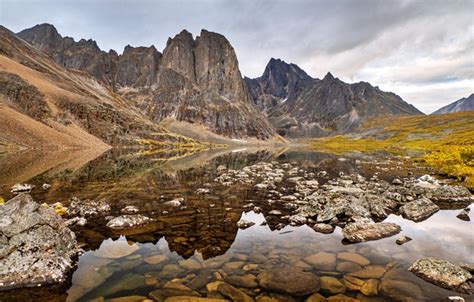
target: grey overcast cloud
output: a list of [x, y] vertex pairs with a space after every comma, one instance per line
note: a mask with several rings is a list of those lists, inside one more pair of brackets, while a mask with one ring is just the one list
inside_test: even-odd
[[298, 65], [314, 77], [321, 78], [329, 71], [334, 75], [347, 82], [366, 81], [384, 90], [394, 92], [426, 113], [474, 93], [474, 0], [398, 0], [340, 0], [336, 1], [300, 0], [247, 1], [243, 0], [168, 0], [162, 1], [140, 0], [131, 1], [107, 0], [44, 1], [40, 0], [0, 0], [0, 24], [15, 32], [42, 23], [53, 23], [63, 36], [71, 36], [77, 40], [83, 38], [95, 40], [103, 50], [114, 49], [121, 54], [125, 45], [142, 46], [154, 45], [162, 51], [168, 38], [185, 29], [197, 36], [202, 28], [224, 34], [235, 48], [243, 75], [254, 77], [261, 75], [268, 61], [273, 56]]

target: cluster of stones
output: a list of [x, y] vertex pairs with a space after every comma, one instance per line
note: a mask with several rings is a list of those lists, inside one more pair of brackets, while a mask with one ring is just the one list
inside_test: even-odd
[[[343, 235], [349, 242], [360, 242], [379, 239], [397, 234], [401, 231], [400, 226], [392, 223], [376, 222], [384, 219], [391, 213], [401, 214], [404, 218], [419, 222], [425, 220], [440, 209], [436, 202], [453, 203], [463, 203], [467, 205], [474, 201], [474, 197], [465, 187], [442, 185], [434, 178], [428, 175], [423, 176], [417, 179], [412, 177], [402, 180], [396, 179], [391, 183], [380, 179], [375, 175], [369, 180], [358, 174], [347, 175], [341, 172], [338, 178], [329, 179], [326, 171], [311, 172], [288, 163], [282, 164], [275, 162], [268, 163], [262, 162], [239, 170], [227, 170], [224, 166], [218, 167], [219, 176], [214, 181], [226, 186], [237, 184], [253, 185], [257, 195], [260, 191], [269, 206], [280, 206], [291, 211], [291, 215], [283, 216], [280, 210], [272, 210], [267, 214], [278, 216], [283, 222], [281, 228], [286, 224], [297, 225], [307, 224], [313, 227], [316, 231], [324, 233], [331, 233], [335, 226], [343, 227]], [[319, 185], [318, 178], [325, 181], [324, 185]], [[465, 218], [464, 210], [457, 216]]]
[[[147, 295], [128, 297], [122, 297], [126, 301], [141, 301], [147, 299], [158, 301], [252, 301], [263, 302], [286, 301], [290, 302], [299, 301], [311, 302], [318, 301], [368, 301], [372, 298], [405, 301], [410, 298], [414, 301], [429, 299], [431, 288], [423, 288], [417, 285], [416, 276], [407, 271], [405, 267], [396, 266], [393, 262], [383, 265], [378, 262], [373, 263], [361, 254], [366, 247], [355, 251], [304, 253], [300, 256], [287, 259], [276, 257], [278, 250], [273, 246], [262, 246], [250, 254], [232, 253], [205, 260], [198, 256], [187, 259], [181, 259], [171, 254], [162, 254], [156, 249], [146, 254], [140, 253], [137, 245], [121, 241], [106, 241], [100, 249], [94, 252], [89, 266], [80, 267], [75, 275], [74, 286], [69, 290], [70, 298], [93, 299], [116, 296], [122, 291], [138, 291], [143, 293], [145, 288], [152, 288]], [[472, 276], [465, 270], [450, 263], [432, 259], [427, 259], [413, 264], [412, 270], [433, 278], [441, 272], [448, 272], [440, 282], [449, 282], [444, 287], [466, 293], [466, 284]], [[111, 277], [116, 273], [122, 274], [120, 278]]]

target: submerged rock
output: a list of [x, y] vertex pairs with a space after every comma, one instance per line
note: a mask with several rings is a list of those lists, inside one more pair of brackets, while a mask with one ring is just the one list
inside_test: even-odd
[[0, 206], [0, 290], [22, 287], [28, 287], [59, 282], [63, 282], [66, 278], [66, 274], [70, 271], [74, 264], [74, 259], [80, 251], [74, 233], [68, 228], [63, 220], [48, 206], [40, 206], [27, 194], [21, 194]]
[[424, 258], [416, 261], [410, 266], [409, 270], [416, 275], [424, 280], [446, 289], [452, 290], [463, 293], [470, 294], [472, 291], [471, 287], [468, 282], [473, 277], [470, 273], [459, 266], [445, 260], [433, 258]]
[[113, 229], [121, 229], [130, 227], [134, 227], [142, 225], [149, 223], [153, 221], [153, 219], [143, 215], [137, 214], [135, 215], [124, 215], [116, 217], [112, 219], [108, 222], [106, 226]]
[[400, 207], [399, 212], [406, 218], [418, 222], [425, 220], [438, 211], [439, 211], [439, 207], [435, 204], [428, 198], [423, 198], [410, 202]]
[[305, 296], [316, 292], [320, 289], [319, 278], [315, 275], [308, 272], [304, 272], [295, 268], [288, 267], [286, 268], [274, 269], [274, 270], [263, 272], [258, 275], [258, 281], [261, 287], [273, 291], [296, 296]]
[[367, 241], [376, 240], [383, 238], [392, 236], [399, 233], [401, 231], [401, 227], [394, 223], [351, 223], [345, 227], [342, 231], [344, 238], [350, 242], [355, 243]]

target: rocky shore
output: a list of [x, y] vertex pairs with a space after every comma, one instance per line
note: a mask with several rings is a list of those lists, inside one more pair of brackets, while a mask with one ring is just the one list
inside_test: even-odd
[[[43, 222], [51, 218], [55, 223], [48, 223], [62, 238], [51, 238], [54, 253], [44, 265], [54, 276], [47, 276], [40, 283], [31, 277], [15, 281], [16, 287], [62, 281], [74, 264], [72, 260], [78, 251], [74, 235], [65, 225], [70, 225], [75, 230], [86, 230], [90, 225], [100, 223], [106, 234], [140, 234], [141, 230], [153, 230], [157, 225], [175, 228], [180, 235], [166, 237], [171, 250], [177, 251], [181, 257], [165, 255], [155, 248], [143, 253], [136, 243], [106, 240], [89, 257], [90, 263], [76, 270], [74, 286], [68, 292], [69, 300], [116, 296], [122, 291], [140, 291], [148, 294], [126, 297], [128, 302], [149, 299], [157, 301], [252, 301], [268, 302], [279, 301], [370, 301], [381, 296], [397, 301], [405, 301], [407, 296], [420, 301], [430, 296], [433, 286], [466, 295], [471, 293], [472, 275], [466, 267], [445, 260], [428, 258], [415, 261], [410, 268], [397, 263], [401, 256], [380, 255], [368, 246], [355, 244], [400, 235], [393, 239], [394, 248], [413, 240], [404, 234], [401, 225], [383, 221], [392, 213], [419, 224], [447, 205], [455, 204], [464, 220], [468, 219], [469, 206], [474, 200], [472, 194], [464, 187], [447, 185], [429, 175], [401, 177], [388, 181], [379, 179], [376, 172], [370, 179], [356, 173], [340, 173], [335, 176], [322, 170], [304, 168], [294, 163], [260, 162], [239, 169], [230, 169], [225, 166], [216, 166], [211, 181], [204, 183], [200, 182], [190, 189], [197, 197], [215, 199], [208, 206], [210, 212], [220, 198], [219, 192], [230, 192], [237, 188], [246, 194], [244, 204], [222, 203], [220, 212], [230, 216], [219, 216], [219, 220], [232, 221], [232, 230], [226, 230], [235, 237], [238, 230], [259, 227], [249, 218], [240, 218], [242, 211], [264, 214], [264, 224], [274, 231], [288, 226], [307, 225], [320, 234], [330, 234], [340, 227], [344, 244], [351, 248], [325, 249], [323, 245], [289, 243], [283, 247], [267, 242], [254, 245], [245, 245], [245, 249], [227, 254], [225, 249], [209, 257], [203, 257], [207, 248], [220, 248], [216, 243], [209, 247], [208, 242], [201, 246], [202, 256], [194, 256], [193, 242], [200, 240], [199, 236], [192, 237], [179, 233], [184, 224], [196, 224], [192, 217], [185, 217], [192, 206], [188, 196], [159, 197], [159, 206], [145, 212], [140, 204], [117, 206], [104, 199], [95, 200], [71, 198], [66, 206], [57, 203], [51, 207], [36, 205], [27, 194], [21, 194], [0, 207], [0, 222], [6, 226], [0, 229], [1, 240], [8, 239], [7, 249], [12, 245], [8, 218], [18, 206], [13, 204], [28, 204], [22, 215], [36, 217], [36, 212], [41, 212]], [[12, 254], [2, 267], [9, 270], [0, 275], [8, 282], [17, 268], [12, 263], [17, 260]], [[218, 232], [211, 235], [213, 242], [223, 242], [223, 232], [221, 225]], [[33, 260], [46, 252], [37, 244]], [[168, 216], [170, 212], [184, 213], [175, 220]], [[431, 287], [424, 288], [417, 284], [423, 278]], [[144, 232], [140, 238], [151, 238]], [[58, 263], [68, 263], [63, 267], [58, 268]], [[110, 278], [120, 273], [120, 278]], [[128, 270], [124, 276], [120, 270]], [[64, 221], [53, 212], [63, 216]], [[45, 223], [36, 221], [37, 226]], [[182, 254], [181, 247], [187, 251]]]

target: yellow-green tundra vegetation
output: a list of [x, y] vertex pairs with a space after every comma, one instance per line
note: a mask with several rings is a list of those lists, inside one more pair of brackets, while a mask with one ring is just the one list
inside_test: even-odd
[[457, 179], [469, 188], [474, 188], [474, 111], [439, 115], [415, 116], [398, 116], [378, 118], [369, 121], [363, 125], [356, 134], [315, 139], [311, 141], [311, 147], [317, 150], [341, 154], [354, 151], [371, 152], [383, 150], [393, 154], [404, 155], [409, 154], [418, 162], [431, 166], [440, 173]]

